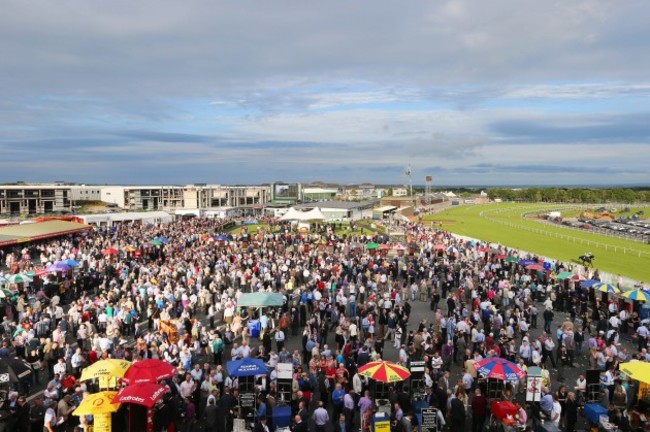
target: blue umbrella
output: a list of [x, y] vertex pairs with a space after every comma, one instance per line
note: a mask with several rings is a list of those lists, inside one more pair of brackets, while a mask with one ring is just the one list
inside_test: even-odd
[[80, 263], [77, 261], [73, 259], [69, 259], [61, 261], [61, 263], [65, 264], [71, 267], [76, 267], [80, 266]]
[[598, 280], [588, 279], [580, 282], [580, 286], [584, 288], [589, 288], [593, 286], [595, 284], [601, 282]]
[[157, 240], [164, 244], [168, 244], [169, 243], [169, 239], [165, 237], [161, 236], [160, 237], [156, 237], [156, 241]]
[[518, 261], [518, 265], [523, 266], [531, 265], [532, 264], [536, 264], [537, 262], [533, 260], [529, 259], [521, 259]]
[[227, 366], [228, 374], [235, 377], [245, 376], [264, 375], [268, 374], [268, 369], [264, 363], [263, 360], [259, 359], [243, 358], [245, 359], [236, 360], [227, 362]]
[[214, 238], [219, 241], [227, 241], [229, 240], [229, 236], [226, 234], [221, 233], [223, 234], [219, 234]]

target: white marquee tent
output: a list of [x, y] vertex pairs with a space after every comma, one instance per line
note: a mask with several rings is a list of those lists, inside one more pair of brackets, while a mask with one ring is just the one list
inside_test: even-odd
[[310, 221], [325, 220], [325, 217], [319, 208], [314, 208], [308, 211], [300, 211], [294, 208], [290, 208], [286, 214], [282, 216], [279, 220], [282, 221], [298, 221], [305, 222]]

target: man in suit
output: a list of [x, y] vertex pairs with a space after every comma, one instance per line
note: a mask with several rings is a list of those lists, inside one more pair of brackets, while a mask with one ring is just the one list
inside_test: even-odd
[[268, 421], [266, 417], [261, 417], [257, 423], [254, 429], [254, 432], [270, 432], [270, 430], [268, 426]]
[[206, 407], [203, 413], [203, 417], [206, 430], [204, 432], [217, 432], [218, 409], [215, 402], [215, 399], [209, 399]]
[[302, 419], [303, 418], [299, 415], [294, 416], [294, 421], [290, 428], [292, 432], [308, 432], [308, 423]]

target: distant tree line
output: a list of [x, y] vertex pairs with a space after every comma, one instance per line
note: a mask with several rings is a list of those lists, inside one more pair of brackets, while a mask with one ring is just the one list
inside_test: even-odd
[[547, 202], [552, 203], [556, 202], [569, 203], [650, 203], [650, 189], [616, 188], [609, 189], [571, 188], [525, 188], [519, 189], [497, 188], [487, 189], [489, 199], [494, 199], [499, 198], [506, 201]]

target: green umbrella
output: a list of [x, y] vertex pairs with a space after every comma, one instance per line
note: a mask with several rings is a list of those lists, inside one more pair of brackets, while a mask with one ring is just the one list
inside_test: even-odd
[[368, 250], [375, 249], [376, 249], [380, 246], [376, 243], [373, 242], [371, 243], [366, 244], [365, 248]]
[[150, 240], [148, 243], [153, 246], [159, 246], [163, 244], [160, 240], [159, 240], [153, 239], [155, 240]]
[[32, 282], [32, 279], [26, 275], [22, 274], [14, 274], [8, 278], [8, 282], [15, 284]]
[[569, 278], [573, 276], [573, 273], [571, 272], [562, 272], [558, 274], [557, 277], [558, 280], [563, 280]]
[[505, 260], [506, 263], [517, 263], [518, 261], [518, 259], [512, 256], [508, 256]]

